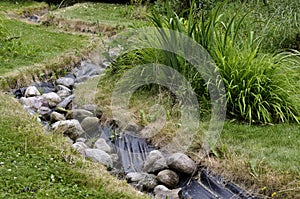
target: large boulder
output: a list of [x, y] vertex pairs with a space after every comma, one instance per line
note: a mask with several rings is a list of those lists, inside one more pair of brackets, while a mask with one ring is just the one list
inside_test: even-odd
[[154, 150], [150, 152], [144, 164], [143, 171], [149, 173], [155, 173], [164, 169], [168, 168], [166, 161], [166, 160], [162, 154], [159, 150]]
[[169, 188], [175, 188], [176, 186], [179, 182], [179, 176], [174, 171], [167, 169], [166, 170], [160, 171], [157, 176], [157, 180], [165, 185]]
[[186, 155], [182, 153], [175, 153], [173, 154], [167, 158], [167, 163], [168, 167], [175, 170], [176, 171], [184, 173], [191, 175], [195, 173], [197, 169], [197, 166], [195, 162], [190, 158]]
[[107, 167], [111, 168], [113, 166], [113, 162], [110, 156], [110, 155], [103, 151], [99, 149], [86, 149], [85, 152], [86, 157], [91, 158], [91, 159], [104, 165]]
[[84, 133], [84, 132], [78, 120], [73, 119], [71, 120], [67, 120], [55, 122], [56, 123], [52, 124], [52, 129], [54, 132], [55, 133], [61, 133], [69, 137], [73, 140], [75, 141], [77, 137]]

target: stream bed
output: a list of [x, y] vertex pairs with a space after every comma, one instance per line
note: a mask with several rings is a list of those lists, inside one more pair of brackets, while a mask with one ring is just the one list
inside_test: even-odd
[[92, 78], [96, 80], [95, 86], [97, 86], [97, 80], [104, 70], [107, 64], [95, 64], [85, 60], [64, 77], [59, 78], [54, 82], [35, 82], [27, 87], [14, 90], [13, 93], [30, 113], [37, 116], [37, 118], [45, 127], [49, 131], [53, 133], [61, 133], [66, 136], [69, 140], [70, 145], [83, 156], [89, 158], [106, 166], [111, 173], [121, 179], [125, 179], [131, 184], [139, 190], [147, 193], [155, 198], [166, 198], [173, 199], [177, 198], [188, 199], [213, 199], [217, 198], [232, 199], [252, 199], [257, 198], [234, 184], [224, 180], [219, 176], [211, 174], [208, 169], [196, 164], [191, 158], [184, 154], [179, 152], [170, 154], [160, 151], [151, 145], [144, 139], [135, 136], [141, 127], [134, 124], [129, 124], [126, 129], [119, 129], [117, 120], [109, 119], [105, 122], [100, 123], [102, 116], [101, 108], [89, 101], [83, 103], [75, 102], [76, 95], [76, 91], [84, 88], [87, 81], [90, 86]]

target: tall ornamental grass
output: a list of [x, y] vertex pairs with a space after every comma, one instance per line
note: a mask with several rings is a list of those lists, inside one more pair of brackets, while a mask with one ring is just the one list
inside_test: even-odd
[[[229, 118], [252, 123], [273, 123], [294, 121], [299, 122], [300, 109], [299, 108], [299, 61], [300, 53], [295, 51], [276, 54], [266, 54], [260, 53], [261, 42], [264, 38], [256, 35], [249, 24], [245, 23], [248, 15], [235, 14], [227, 20], [223, 20], [222, 9], [222, 3], [209, 14], [199, 13], [195, 13], [193, 7], [191, 8], [187, 18], [183, 18], [173, 12], [167, 1], [165, 5], [167, 11], [165, 15], [161, 15], [154, 13], [150, 18], [155, 27], [172, 29], [188, 35], [202, 46], [208, 51], [215, 62], [223, 79], [226, 88], [227, 106], [227, 114]], [[180, 57], [165, 51], [162, 61], [178, 70], [185, 72], [194, 86], [198, 87], [197, 93], [202, 93], [206, 90], [198, 84], [203, 84], [201, 77], [186, 63], [181, 61]]]

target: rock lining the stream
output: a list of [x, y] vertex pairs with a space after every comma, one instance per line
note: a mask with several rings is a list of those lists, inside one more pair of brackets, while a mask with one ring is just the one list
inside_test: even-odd
[[[236, 198], [250, 198], [242, 191], [237, 195], [233, 190], [218, 183], [219, 181], [212, 178], [208, 175], [204, 175], [201, 170], [199, 181], [205, 185], [206, 189], [199, 185], [193, 177], [198, 176], [198, 165], [189, 157], [182, 153], [165, 154], [151, 146], [144, 140], [133, 135], [142, 130], [142, 127], [133, 123], [129, 123], [124, 130], [118, 129], [119, 122], [109, 117], [106, 121], [106, 126], [100, 126], [100, 119], [102, 119], [102, 112], [97, 105], [88, 103], [78, 106], [73, 103], [75, 97], [74, 93], [77, 84], [81, 84], [85, 81], [93, 77], [100, 75], [104, 69], [101, 65], [109, 65], [109, 62], [105, 61], [97, 65], [83, 60], [80, 65], [74, 68], [74, 70], [65, 76], [58, 79], [54, 82], [38, 82], [26, 88], [21, 88], [14, 91], [15, 95], [23, 105], [30, 113], [39, 115], [41, 121], [49, 126], [53, 133], [59, 133], [68, 137], [71, 147], [84, 157], [88, 158], [105, 166], [118, 176], [124, 176], [127, 181], [138, 189], [151, 193], [154, 198], [161, 199], [166, 197], [170, 199], [185, 198], [202, 198], [202, 196], [193, 195], [193, 191], [197, 194], [193, 187], [200, 186], [205, 196], [215, 196], [208, 191], [204, 192], [210, 184], [228, 190], [216, 193], [221, 197], [223, 193], [227, 196], [236, 196]], [[113, 48], [109, 54], [115, 58], [121, 50], [117, 48]], [[195, 184], [192, 187], [190, 182]], [[209, 183], [206, 178], [210, 179]]]

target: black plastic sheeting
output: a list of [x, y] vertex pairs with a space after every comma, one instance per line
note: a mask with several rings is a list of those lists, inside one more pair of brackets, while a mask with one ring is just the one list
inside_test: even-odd
[[[183, 174], [179, 174], [181, 180], [177, 188], [182, 188], [181, 195], [180, 197], [183, 199], [259, 199], [251, 195], [234, 184], [230, 182], [225, 181], [219, 176], [213, 175], [209, 173], [206, 169], [200, 169], [198, 176], [192, 178]], [[140, 138], [134, 136], [128, 132], [117, 133], [116, 134], [117, 130], [110, 127], [103, 127], [99, 130], [101, 134], [100, 137], [105, 139], [108, 144], [112, 147], [115, 154], [116, 152], [121, 160], [118, 165], [113, 166], [119, 169], [123, 169], [124, 173], [126, 174], [130, 172], [141, 172], [145, 161], [150, 151], [154, 150], [155, 148], [148, 144], [145, 139]]]
[[113, 165], [118, 168], [123, 168], [125, 174], [129, 173], [130, 172], [141, 172], [143, 167], [143, 163], [144, 163], [150, 151], [154, 150], [154, 147], [150, 146], [144, 139], [140, 138], [134, 136], [129, 133], [124, 132], [115, 134], [113, 134], [113, 138], [111, 132], [111, 128], [102, 128], [101, 138], [104, 138], [108, 144], [112, 147], [113, 151], [118, 154], [119, 158], [121, 158], [120, 165]]
[[257, 199], [259, 198], [253, 196], [232, 183], [230, 182], [225, 181], [219, 176], [215, 176], [211, 174], [207, 171], [207, 170], [203, 169], [200, 172], [199, 176], [200, 176], [198, 180], [191, 178], [193, 179], [187, 179], [186, 178], [185, 183], [181, 184], [182, 192], [182, 199], [218, 199], [216, 198], [225, 199]]

